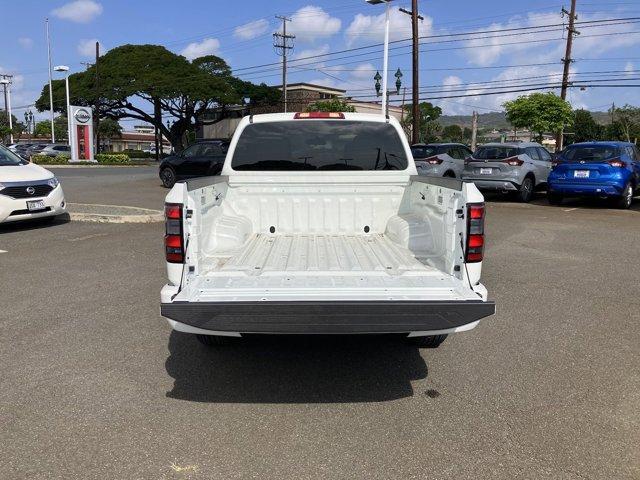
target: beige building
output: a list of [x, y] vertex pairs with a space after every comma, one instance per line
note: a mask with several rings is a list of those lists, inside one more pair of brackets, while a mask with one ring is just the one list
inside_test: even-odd
[[[150, 150], [155, 148], [154, 127], [149, 125], [135, 125], [133, 131], [122, 131], [120, 137], [116, 137], [109, 139], [105, 139], [102, 143], [107, 149], [107, 151], [116, 152], [121, 152], [125, 150]], [[168, 154], [171, 150], [171, 145], [169, 141], [163, 137], [163, 151]]]

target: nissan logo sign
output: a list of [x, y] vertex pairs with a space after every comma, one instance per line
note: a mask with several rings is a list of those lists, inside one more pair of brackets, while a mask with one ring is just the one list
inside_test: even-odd
[[78, 110], [77, 110], [74, 116], [77, 122], [82, 123], [87, 123], [91, 118], [91, 114], [85, 109], [80, 109]]
[[26, 192], [30, 195], [33, 195], [35, 192], [35, 188], [31, 186], [30, 186], [26, 188]]

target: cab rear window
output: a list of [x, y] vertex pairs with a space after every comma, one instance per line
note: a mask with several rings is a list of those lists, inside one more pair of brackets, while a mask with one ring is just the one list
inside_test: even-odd
[[234, 170], [243, 171], [309, 171], [320, 170], [329, 171], [352, 170], [405, 170], [408, 165], [404, 145], [397, 131], [392, 125], [385, 123], [338, 120], [295, 120], [297, 121], [259, 123], [248, 125], [241, 134], [234, 152], [231, 165]]

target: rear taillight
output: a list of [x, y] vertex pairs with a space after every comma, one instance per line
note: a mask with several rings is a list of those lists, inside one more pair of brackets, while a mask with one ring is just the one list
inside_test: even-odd
[[436, 156], [432, 156], [425, 159], [425, 161], [429, 164], [434, 165], [438, 165], [442, 163], [443, 161]]
[[608, 161], [608, 164], [614, 167], [622, 168], [626, 168], [626, 163], [619, 159], [615, 159]]
[[485, 206], [482, 202], [477, 204], [467, 204], [467, 236], [466, 259], [466, 263], [475, 263], [483, 261], [484, 243], [484, 228]]
[[511, 166], [520, 166], [525, 162], [521, 160], [516, 156], [512, 157], [505, 159], [501, 161]]
[[170, 263], [184, 263], [184, 251], [183, 228], [183, 206], [180, 204], [165, 204], [165, 219], [166, 223], [165, 238], [165, 245], [166, 261]]

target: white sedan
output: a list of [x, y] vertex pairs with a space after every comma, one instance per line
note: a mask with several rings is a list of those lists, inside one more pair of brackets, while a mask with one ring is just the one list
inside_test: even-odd
[[6, 148], [0, 145], [0, 223], [39, 218], [53, 217], [66, 212], [66, 204], [62, 188], [53, 173], [35, 164], [28, 162]]

